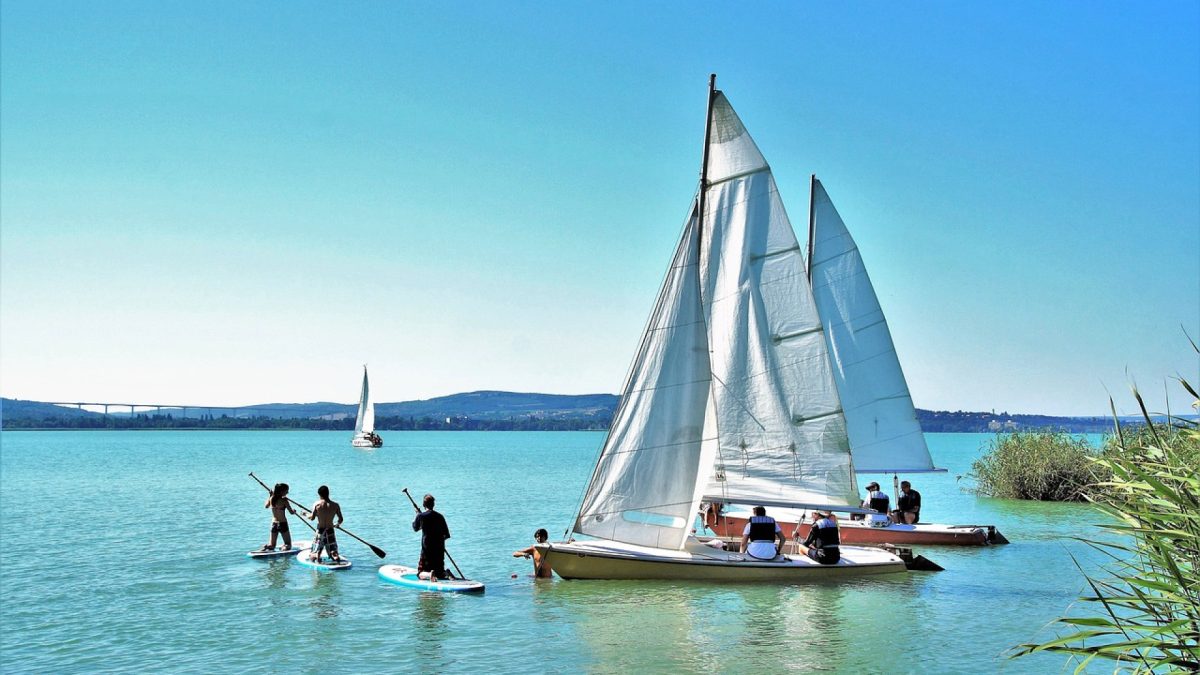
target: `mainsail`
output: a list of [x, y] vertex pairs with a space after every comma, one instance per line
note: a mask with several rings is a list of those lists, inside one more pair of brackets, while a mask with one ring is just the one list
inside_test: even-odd
[[368, 433], [374, 432], [374, 406], [370, 399], [368, 377], [365, 365], [359, 405], [356, 418], [355, 433]]
[[787, 504], [815, 507], [851, 505], [858, 501], [843, 416], [817, 311], [805, 272], [803, 257], [768, 164], [723, 94], [717, 93], [712, 108], [710, 153], [701, 276], [712, 356], [712, 389], [719, 440], [715, 470], [704, 496], [729, 502]]
[[814, 178], [812, 184], [812, 254], [810, 264], [812, 290], [824, 329], [838, 392], [843, 406], [855, 470], [860, 473], [935, 471], [892, 340], [888, 326], [856, 245], [820, 181]]
[[701, 449], [710, 379], [708, 347], [699, 298], [697, 220], [693, 209], [661, 290], [631, 368], [607, 439], [580, 508], [574, 529], [577, 533], [626, 543], [673, 549], [681, 548], [692, 525], [696, 480], [701, 471]]

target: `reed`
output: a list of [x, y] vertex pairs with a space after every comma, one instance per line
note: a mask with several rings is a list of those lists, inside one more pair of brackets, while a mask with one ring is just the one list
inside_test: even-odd
[[1103, 467], [1095, 462], [1097, 453], [1086, 440], [1063, 432], [1045, 431], [1021, 431], [997, 435], [991, 442], [988, 451], [973, 463], [970, 476], [976, 482], [970, 491], [985, 496], [1003, 498], [1051, 501], [1084, 501], [1088, 488], [1109, 477]]
[[[1045, 643], [1020, 645], [1012, 656], [1048, 651], [1069, 653], [1079, 661], [1076, 673], [1096, 659], [1114, 662], [1115, 670], [1143, 673], [1200, 671], [1200, 461], [1200, 432], [1195, 421], [1175, 419], [1170, 426], [1152, 424], [1140, 397], [1135, 394], [1148, 424], [1127, 434], [1118, 424], [1114, 439], [1094, 463], [1112, 476], [1091, 492], [1091, 499], [1112, 518], [1110, 523], [1098, 526], [1118, 539], [1079, 538], [1111, 558], [1111, 562], [1100, 570], [1101, 577], [1084, 574], [1091, 592], [1079, 600], [1095, 610], [1088, 616], [1062, 617], [1055, 622], [1068, 633]], [[1185, 380], [1182, 386], [1198, 401], [1192, 406], [1200, 410], [1200, 397]]]

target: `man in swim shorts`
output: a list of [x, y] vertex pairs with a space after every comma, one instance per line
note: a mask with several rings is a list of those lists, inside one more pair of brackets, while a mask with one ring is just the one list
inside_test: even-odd
[[315, 562], [320, 563], [322, 550], [326, 551], [333, 562], [339, 564], [342, 560], [339, 555], [334, 528], [341, 525], [344, 520], [339, 504], [329, 499], [329, 488], [323, 485], [318, 488], [319, 500], [314, 503], [308, 520], [317, 520], [317, 528], [312, 547]]

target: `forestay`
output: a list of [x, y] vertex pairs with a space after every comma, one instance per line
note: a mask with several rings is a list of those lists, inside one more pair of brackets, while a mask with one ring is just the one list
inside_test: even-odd
[[715, 470], [705, 493], [708, 498], [745, 503], [769, 500], [813, 507], [853, 505], [858, 501], [843, 416], [819, 319], [805, 272], [802, 253], [766, 161], [723, 94], [716, 93], [712, 111], [701, 277], [712, 355], [712, 394], [719, 437]]
[[885, 318], [857, 247], [821, 183], [813, 179], [813, 220], [811, 274], [812, 290], [824, 329], [834, 376], [844, 411], [854, 468], [858, 472], [907, 472], [935, 470], [925, 441]]
[[710, 381], [708, 347], [699, 297], [697, 223], [693, 209], [635, 356], [609, 434], [588, 487], [573, 529], [576, 533], [637, 545], [681, 549], [692, 524], [697, 478], [701, 471], [702, 436]]

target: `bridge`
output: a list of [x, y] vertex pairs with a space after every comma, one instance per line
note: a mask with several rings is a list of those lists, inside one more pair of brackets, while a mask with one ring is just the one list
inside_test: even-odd
[[126, 414], [123, 409], [128, 408], [128, 415], [132, 417], [139, 413], [163, 414], [164, 411], [171, 414], [178, 412], [180, 417], [187, 418], [189, 410], [194, 410], [198, 416], [202, 410], [204, 414], [212, 416], [214, 410], [235, 418], [241, 410], [253, 410], [254, 414], [277, 412], [288, 412], [292, 410], [288, 407], [250, 406], [183, 405], [177, 404], [102, 402], [80, 402], [76, 401], [64, 402], [40, 401], [44, 403], [64, 407], [71, 407], [92, 412], [101, 412], [105, 415], [109, 414], [112, 407], [114, 413]]

